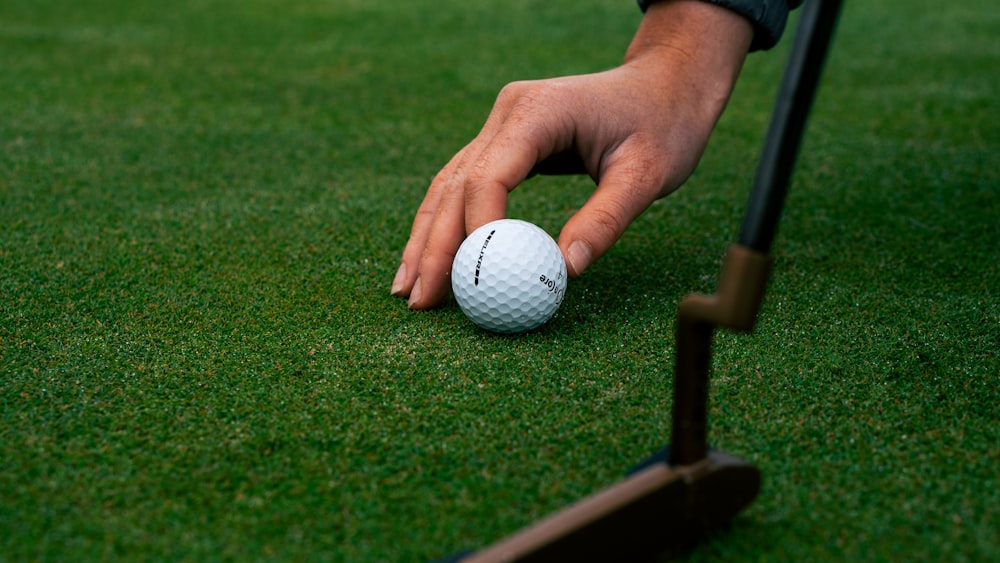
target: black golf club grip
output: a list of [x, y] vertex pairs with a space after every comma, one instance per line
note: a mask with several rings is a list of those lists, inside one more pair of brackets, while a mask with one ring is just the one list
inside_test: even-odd
[[842, 0], [805, 0], [801, 12], [798, 30], [784, 74], [762, 153], [739, 239], [740, 244], [766, 254], [774, 238], [784, 201], [787, 192], [814, 97], [842, 4]]

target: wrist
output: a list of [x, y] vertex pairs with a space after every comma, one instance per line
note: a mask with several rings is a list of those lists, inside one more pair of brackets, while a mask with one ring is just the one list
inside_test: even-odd
[[626, 54], [626, 62], [650, 49], [661, 47], [680, 49], [695, 56], [718, 58], [720, 62], [738, 60], [740, 65], [750, 47], [754, 32], [751, 22], [737, 13], [717, 5], [699, 0], [668, 0], [654, 3], [649, 6]]
[[[790, 9], [794, 9], [801, 4], [803, 0], [699, 0], [733, 11], [748, 20], [752, 25], [754, 32], [749, 51], [770, 49], [780, 40], [786, 26]], [[659, 0], [636, 0], [639, 6], [644, 13], [652, 6], [663, 2]]]
[[734, 12], [700, 0], [670, 0], [650, 5], [625, 55], [625, 65], [641, 65], [644, 72], [658, 74], [663, 88], [674, 96], [690, 95], [706, 107], [706, 111], [720, 113], [732, 90], [747, 54], [753, 35], [753, 28], [747, 20]]

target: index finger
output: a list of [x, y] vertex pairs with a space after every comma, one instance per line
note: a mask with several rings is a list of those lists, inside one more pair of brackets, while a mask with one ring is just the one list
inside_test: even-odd
[[551, 155], [562, 152], [570, 147], [561, 142], [559, 118], [542, 107], [515, 105], [493, 137], [471, 164], [465, 183], [465, 219], [467, 232], [471, 232], [483, 224], [506, 216], [508, 194], [527, 178], [537, 164]]

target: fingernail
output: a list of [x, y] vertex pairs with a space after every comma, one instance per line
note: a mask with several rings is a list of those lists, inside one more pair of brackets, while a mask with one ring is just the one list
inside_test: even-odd
[[407, 271], [406, 264], [402, 263], [398, 269], [393, 280], [390, 294], [398, 296], [401, 294], [405, 280]]
[[408, 304], [411, 309], [416, 302], [420, 299], [422, 291], [421, 284], [421, 279], [418, 277], [414, 284], [410, 294]]
[[577, 240], [572, 243], [569, 247], [567, 257], [571, 271], [570, 274], [578, 276], [590, 265], [592, 257], [592, 249], [585, 241]]

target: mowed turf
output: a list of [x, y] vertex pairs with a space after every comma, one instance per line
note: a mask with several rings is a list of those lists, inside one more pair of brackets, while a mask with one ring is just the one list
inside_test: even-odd
[[[479, 129], [497, 91], [510, 80], [601, 70], [617, 64], [641, 16], [631, 1], [408, 2], [216, 0], [171, 2], [5, 0], [0, 6], [0, 544], [3, 561], [112, 559], [421, 561], [487, 543], [614, 481], [667, 440], [675, 305], [686, 292], [712, 290], [725, 244], [735, 239], [792, 33], [772, 52], [753, 54], [698, 171], [680, 192], [654, 205], [604, 258], [571, 285], [559, 315], [541, 331], [503, 338], [478, 331], [451, 302], [432, 312], [414, 313], [387, 292], [414, 212], [432, 175]], [[846, 5], [774, 250], [778, 259], [757, 329], [752, 335], [717, 334], [714, 358], [711, 441], [759, 466], [765, 479], [760, 497], [732, 526], [685, 557], [695, 560], [995, 560], [1000, 558], [1000, 377], [1000, 127], [1000, 15], [987, 0], [872, 2]], [[556, 232], [592, 189], [587, 178], [536, 178], [512, 194], [510, 213]]]

